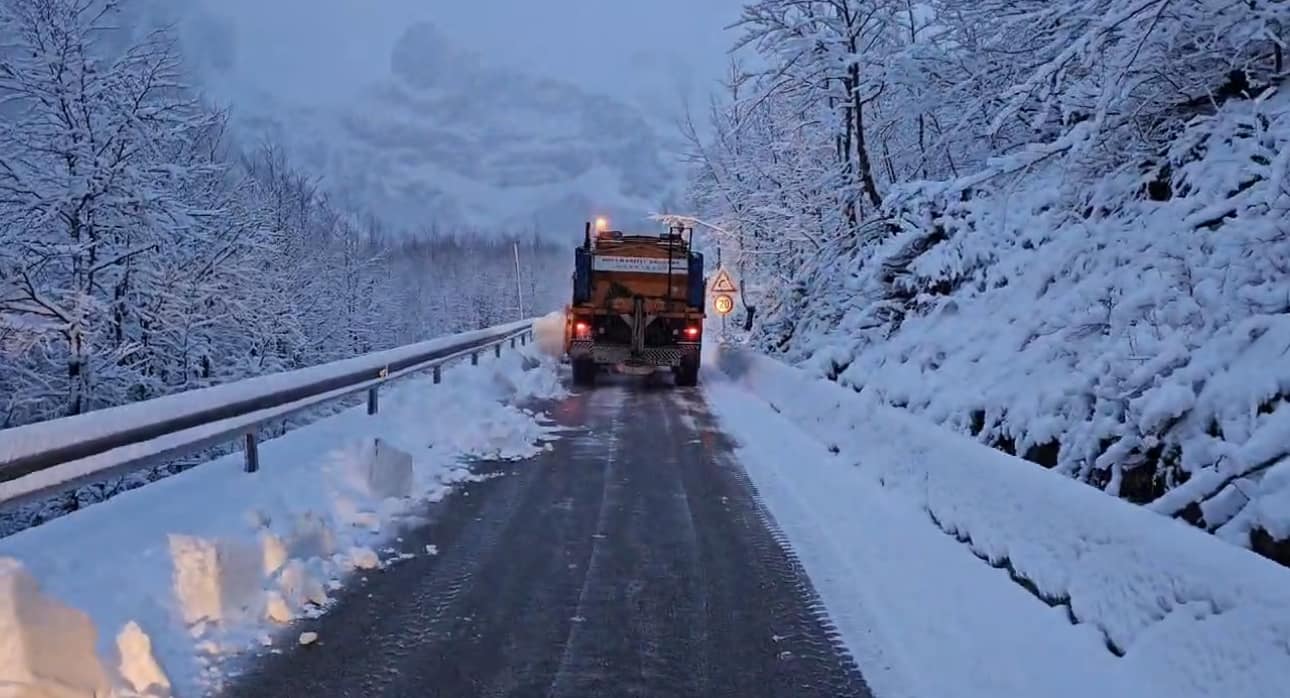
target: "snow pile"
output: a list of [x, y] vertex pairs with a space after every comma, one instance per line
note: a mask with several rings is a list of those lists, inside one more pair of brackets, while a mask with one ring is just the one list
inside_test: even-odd
[[148, 696], [165, 696], [170, 695], [171, 686], [168, 677], [153, 655], [151, 640], [136, 623], [130, 621], [116, 638], [120, 662], [118, 670], [126, 685], [136, 693]]
[[185, 621], [190, 624], [213, 622], [235, 622], [251, 613], [259, 597], [261, 560], [255, 549], [249, 542], [234, 539], [222, 540], [208, 540], [193, 536], [173, 534], [168, 537], [173, 570], [173, 593]]
[[559, 359], [564, 353], [564, 344], [566, 328], [566, 312], [553, 312], [535, 320], [533, 326], [533, 335], [538, 349], [547, 356]]
[[0, 558], [0, 694], [18, 696], [59, 696], [91, 698], [107, 694], [109, 681], [96, 653], [96, 630], [88, 615], [63, 605], [42, 593], [36, 581], [15, 559]]
[[413, 456], [376, 438], [361, 445], [355, 457], [342, 459], [335, 474], [339, 480], [360, 496], [371, 499], [404, 498], [412, 495]]
[[272, 575], [280, 569], [292, 558], [329, 558], [336, 550], [336, 534], [329, 519], [309, 510], [293, 516], [288, 530], [279, 535], [270, 530], [271, 521], [252, 516], [253, 525], [262, 529], [261, 542], [263, 565], [263, 570], [266, 575]]
[[559, 355], [552, 355], [538, 346], [533, 352], [524, 352], [503, 354], [497, 361], [497, 370], [494, 376], [495, 380], [496, 396], [517, 403], [559, 399], [569, 394], [561, 382], [558, 364]]
[[1290, 535], [1290, 315], [1290, 230], [1284, 224], [1290, 214], [1290, 96], [1228, 101], [1212, 115], [1197, 116], [1178, 131], [1155, 168], [1144, 174], [1127, 165], [1093, 181], [1079, 181], [1067, 160], [1036, 168], [1006, 189], [973, 188], [957, 182], [911, 186], [894, 193], [888, 205], [897, 224], [887, 237], [822, 262], [802, 282], [816, 288], [787, 339], [775, 338], [788, 360], [890, 404], [910, 409], [995, 446], [1168, 515], [1178, 515], [1245, 546], [1261, 530], [1283, 540]]
[[[453, 482], [470, 476], [462, 461], [470, 457], [518, 459], [539, 452], [554, 435], [537, 415], [515, 404], [554, 394], [556, 363], [522, 352], [508, 352], [475, 368], [458, 364], [445, 371], [440, 386], [427, 377], [410, 379], [383, 389], [380, 414], [368, 417], [364, 406], [351, 409], [260, 444], [261, 470], [253, 475], [242, 472], [242, 454], [233, 454], [0, 541], [0, 555], [18, 559], [51, 597], [89, 614], [80, 643], [89, 657], [120, 657], [120, 685], [139, 691], [164, 691], [167, 682], [179, 696], [220, 689], [226, 661], [270, 641], [277, 625], [323, 613], [352, 571], [378, 569], [400, 554], [389, 545], [401, 526], [415, 524], [420, 505], [444, 497]], [[142, 651], [148, 644], [157, 654], [150, 664]], [[146, 629], [151, 637], [145, 644], [136, 629]], [[0, 644], [11, 636], [0, 627]]]
[[273, 576], [273, 584], [289, 608], [304, 609], [312, 605], [317, 608], [324, 608], [330, 601], [321, 579], [325, 573], [324, 566], [321, 558], [310, 558], [308, 563], [301, 559], [291, 559]]
[[369, 548], [365, 547], [354, 547], [349, 552], [346, 564], [355, 569], [367, 570], [379, 568], [381, 563], [376, 552]]
[[[1151, 686], [1151, 694], [1178, 696], [1279, 696], [1290, 679], [1290, 570], [1220, 542], [1190, 526], [1135, 507], [949, 431], [926, 420], [763, 357], [727, 348], [718, 355], [718, 365], [736, 385], [753, 393], [856, 469], [867, 482], [927, 513], [921, 523], [941, 528], [944, 538], [955, 537], [985, 564], [1000, 567], [1082, 628], [1095, 630], [1107, 656], [1121, 659], [1117, 667]], [[817, 464], [798, 459], [799, 477], [818, 478]], [[896, 535], [884, 530], [854, 531], [855, 537]]]
[[419, 431], [431, 444], [434, 452], [448, 451], [476, 458], [499, 460], [511, 460], [531, 457], [542, 450], [541, 443], [551, 430], [536, 420], [534, 414], [522, 405], [532, 401], [559, 397], [565, 393], [559, 382], [557, 367], [554, 361], [523, 352], [507, 352], [491, 363], [492, 371], [473, 372], [462, 380], [451, 408], [437, 411], [433, 420], [424, 420], [410, 410], [399, 410], [408, 420], [399, 427], [405, 431]]

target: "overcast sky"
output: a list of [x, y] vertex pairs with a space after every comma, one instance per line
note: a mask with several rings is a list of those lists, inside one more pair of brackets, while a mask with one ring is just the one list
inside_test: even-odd
[[237, 73], [273, 90], [303, 98], [325, 95], [339, 87], [354, 85], [387, 73], [390, 47], [405, 27], [416, 21], [429, 20], [463, 44], [475, 47], [495, 61], [641, 103], [645, 94], [676, 103], [678, 86], [688, 83], [693, 95], [706, 94], [712, 82], [721, 76], [733, 34], [722, 29], [737, 17], [742, 0], [200, 0], [209, 16], [221, 19], [219, 39], [232, 54]]

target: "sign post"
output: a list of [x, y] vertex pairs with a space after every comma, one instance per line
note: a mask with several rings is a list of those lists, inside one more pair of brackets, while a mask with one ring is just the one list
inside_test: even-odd
[[722, 336], [726, 335], [726, 318], [734, 310], [735, 304], [734, 298], [739, 292], [729, 273], [721, 267], [712, 282], [708, 290], [711, 296], [714, 309], [722, 318]]

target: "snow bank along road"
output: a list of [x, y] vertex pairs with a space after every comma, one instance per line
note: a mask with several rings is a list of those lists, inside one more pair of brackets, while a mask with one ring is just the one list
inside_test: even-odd
[[624, 382], [556, 402], [551, 413], [572, 432], [535, 460], [487, 467], [497, 477], [473, 483], [436, 507], [435, 520], [410, 539], [412, 549], [434, 544], [439, 552], [372, 575], [323, 618], [301, 624], [321, 637], [317, 645], [265, 658], [234, 690], [235, 695], [585, 695], [876, 696], [880, 698], [1088, 698], [1275, 698], [1290, 684], [1290, 573], [1272, 563], [1177, 522], [1103, 495], [908, 414], [866, 402], [850, 391], [759, 356], [722, 351], [700, 391], [648, 390]]
[[712, 361], [722, 372], [709, 378], [706, 395], [720, 422], [740, 444], [737, 454], [797, 555], [876, 695], [968, 698], [1005, 696], [1165, 698], [1281, 698], [1290, 684], [1290, 570], [1177, 521], [1117, 499], [933, 424], [767, 358], [740, 351], [722, 351]]
[[550, 414], [571, 431], [533, 460], [485, 465], [477, 472], [497, 476], [467, 484], [449, 499], [432, 506], [432, 522], [403, 538], [410, 550], [438, 549], [370, 575], [323, 617], [300, 624], [300, 630], [318, 633], [318, 642], [284, 654], [269, 655], [229, 693], [247, 696], [868, 696], [866, 685], [826, 620], [801, 568], [777, 539], [727, 439], [715, 425], [699, 392], [641, 387], [635, 381], [608, 385], [558, 401]]
[[569, 397], [553, 361], [519, 352], [446, 374], [443, 386], [413, 379], [391, 391], [379, 416], [352, 409], [265, 443], [260, 473], [243, 474], [236, 454], [0, 541], [0, 688], [47, 689], [23, 695], [97, 696], [579, 696], [588, 695], [873, 696], [880, 698], [1167, 698], [1282, 698], [1290, 681], [1290, 571], [1188, 526], [1119, 500], [764, 357], [724, 350], [712, 357], [701, 390], [652, 389], [621, 380]]
[[472, 459], [515, 460], [543, 452], [542, 442], [554, 437], [537, 416], [516, 404], [563, 395], [554, 363], [509, 350], [500, 359], [485, 358], [479, 367], [461, 366], [445, 372], [440, 386], [429, 376], [413, 377], [386, 390], [379, 415], [369, 416], [361, 405], [262, 443], [259, 472], [242, 473], [242, 454], [236, 453], [0, 540], [0, 694], [61, 697], [196, 696], [220, 691], [228, 675], [241, 670], [247, 649], [297, 641], [284, 630], [293, 619], [320, 615], [333, 604], [335, 593], [375, 569], [406, 557], [392, 549], [399, 529], [410, 526], [426, 503], [446, 496], [455, 482], [473, 477], [462, 465]]

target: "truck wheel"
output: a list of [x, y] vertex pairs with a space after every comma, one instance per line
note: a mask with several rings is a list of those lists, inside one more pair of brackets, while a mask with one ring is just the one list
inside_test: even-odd
[[675, 372], [675, 385], [679, 387], [692, 387], [697, 385], [700, 365], [697, 359], [692, 361], [684, 361], [677, 368]]
[[576, 359], [572, 361], [573, 382], [577, 386], [592, 386], [595, 382], [597, 367], [594, 361], [589, 359]]

